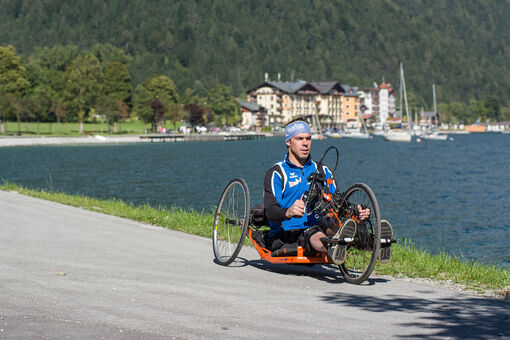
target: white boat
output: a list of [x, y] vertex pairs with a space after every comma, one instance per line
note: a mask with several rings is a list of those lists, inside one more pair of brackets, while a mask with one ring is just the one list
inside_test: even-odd
[[411, 142], [412, 138], [411, 124], [409, 114], [407, 96], [403, 66], [400, 62], [400, 102], [401, 100], [400, 109], [400, 116], [402, 120], [402, 98], [405, 102], [405, 108], [408, 125], [408, 130], [389, 130], [383, 134], [383, 138], [388, 141], [395, 142]]
[[370, 138], [370, 135], [367, 133], [363, 133], [358, 131], [359, 132], [348, 132], [343, 134], [343, 137], [348, 138], [368, 139]]
[[340, 133], [336, 132], [329, 132], [325, 134], [327, 137], [332, 138], [341, 138], [344, 136]]
[[391, 130], [383, 134], [383, 138], [388, 141], [395, 142], [411, 142], [412, 138], [412, 134], [407, 131], [395, 131]]
[[446, 140], [448, 139], [448, 135], [436, 132], [432, 132], [422, 137], [425, 139], [430, 140], [437, 140], [441, 141]]
[[343, 137], [350, 138], [364, 139], [368, 139], [370, 138], [370, 134], [369, 134], [363, 118], [359, 116], [358, 112], [357, 119], [358, 117], [358, 122], [360, 122], [362, 129], [358, 128], [344, 130]]
[[328, 138], [325, 135], [321, 134], [317, 134], [313, 133], [311, 138], [315, 140], [323, 140]]
[[315, 139], [322, 140], [327, 138], [324, 134], [323, 136], [321, 125], [316, 113], [315, 113], [311, 115], [312, 121], [312, 137], [310, 138]]

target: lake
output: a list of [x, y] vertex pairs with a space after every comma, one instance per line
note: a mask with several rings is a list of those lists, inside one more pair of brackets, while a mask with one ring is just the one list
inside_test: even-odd
[[[336, 176], [342, 191], [355, 182], [365, 182], [373, 189], [380, 205], [382, 216], [391, 221], [398, 239], [410, 238], [416, 246], [433, 253], [444, 252], [470, 259], [510, 266], [510, 219], [507, 211], [510, 207], [510, 135], [494, 134], [472, 134], [468, 135], [453, 135], [453, 141], [424, 141], [420, 143], [390, 143], [377, 136], [370, 140], [344, 139], [313, 140], [312, 155], [317, 161], [328, 146], [333, 145], [340, 149], [340, 159]], [[58, 191], [101, 198], [118, 198], [128, 202], [168, 207], [175, 206], [209, 212], [215, 206], [224, 187], [232, 177], [242, 177], [248, 182], [253, 205], [262, 202], [264, 172], [286, 153], [283, 137], [271, 137], [264, 140], [228, 142], [194, 142], [67, 146], [40, 146], [0, 148], [0, 178], [27, 187]]]

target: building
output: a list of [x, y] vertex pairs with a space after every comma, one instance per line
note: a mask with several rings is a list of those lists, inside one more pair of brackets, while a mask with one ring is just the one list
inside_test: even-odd
[[275, 82], [267, 81], [247, 91], [248, 97], [248, 102], [253, 102], [267, 109], [267, 119], [264, 126], [276, 127], [280, 127], [284, 125], [289, 121], [296, 117], [308, 117], [317, 116], [323, 128], [340, 126], [342, 121], [342, 103], [344, 96], [345, 90], [339, 82], [306, 82], [302, 81], [292, 82]]
[[378, 86], [374, 82], [374, 87], [363, 89], [360, 93], [360, 108], [363, 118], [367, 121], [368, 125], [381, 128], [388, 120], [388, 118], [394, 116], [396, 112], [394, 90], [392, 89], [390, 84], [384, 82]]
[[359, 116], [360, 114], [360, 103], [358, 90], [356, 87], [352, 87], [348, 85], [341, 85], [344, 87], [345, 91], [342, 102], [341, 113], [341, 126], [345, 129], [358, 129], [360, 126]]
[[242, 116], [241, 123], [241, 128], [247, 130], [254, 129], [260, 131], [262, 127], [267, 126], [266, 122], [267, 116], [267, 111], [264, 107], [253, 102], [242, 101], [240, 102], [241, 108], [241, 112]]

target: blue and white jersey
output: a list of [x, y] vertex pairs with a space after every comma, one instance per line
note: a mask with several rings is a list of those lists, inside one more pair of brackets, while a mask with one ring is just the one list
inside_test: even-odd
[[[281, 229], [286, 230], [307, 228], [317, 224], [317, 220], [313, 214], [296, 218], [286, 219], [285, 214], [286, 210], [297, 200], [302, 199], [303, 195], [310, 185], [308, 177], [317, 170], [317, 163], [310, 158], [302, 168], [291, 163], [288, 159], [288, 153], [283, 159], [266, 172], [264, 184], [264, 206], [271, 228], [269, 236], [273, 238]], [[320, 173], [328, 179], [332, 177], [331, 171], [326, 166], [322, 166]], [[336, 191], [336, 183], [333, 183], [330, 188], [331, 193]]]

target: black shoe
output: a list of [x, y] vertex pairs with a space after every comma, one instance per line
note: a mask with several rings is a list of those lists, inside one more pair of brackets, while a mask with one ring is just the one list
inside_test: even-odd
[[387, 220], [381, 220], [381, 244], [380, 248], [379, 259], [381, 263], [388, 263], [391, 259], [391, 246], [393, 239], [393, 232], [392, 228], [390, 224]]
[[374, 239], [373, 235], [369, 232], [364, 221], [360, 221], [357, 226], [356, 235], [356, 242], [354, 246], [357, 249], [368, 251], [370, 251], [373, 249]]
[[346, 248], [348, 243], [353, 241], [355, 236], [357, 227], [357, 223], [352, 219], [347, 219], [339, 229], [337, 233], [332, 237], [332, 241], [343, 241], [340, 243], [336, 243], [328, 249], [328, 256], [332, 259], [334, 263], [338, 265], [344, 263], [346, 258]]

